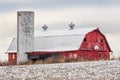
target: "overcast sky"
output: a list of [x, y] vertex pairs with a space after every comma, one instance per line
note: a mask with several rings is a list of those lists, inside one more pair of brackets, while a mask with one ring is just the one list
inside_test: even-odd
[[26, 10], [28, 11], [31, 10], [35, 12], [35, 31], [37, 31], [41, 30], [41, 26], [46, 23], [49, 28], [50, 29], [67, 29], [70, 22], [73, 22], [76, 26], [76, 28], [93, 27], [99, 27], [102, 33], [103, 32], [106, 36], [107, 38], [111, 48], [112, 49], [114, 54], [118, 55], [118, 54], [120, 55], [120, 13], [120, 0], [0, 0], [0, 60], [7, 59], [7, 55], [4, 55], [5, 52], [9, 46], [13, 37], [16, 37], [17, 19], [17, 11]]

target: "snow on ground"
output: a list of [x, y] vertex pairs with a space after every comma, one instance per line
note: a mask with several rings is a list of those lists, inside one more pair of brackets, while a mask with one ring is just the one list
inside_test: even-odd
[[0, 69], [0, 80], [120, 80], [120, 60], [114, 60], [112, 61], [99, 61], [83, 62], [67, 63], [51, 64], [43, 64], [29, 65], [13, 66], [1, 66]]

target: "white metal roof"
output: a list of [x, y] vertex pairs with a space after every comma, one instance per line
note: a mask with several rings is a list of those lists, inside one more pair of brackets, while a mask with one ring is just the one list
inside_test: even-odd
[[[98, 28], [82, 28], [84, 29], [80, 29], [66, 30], [59, 30], [47, 31], [43, 31], [35, 32], [34, 45], [34, 51], [46, 51], [48, 52], [61, 51], [78, 50], [79, 49], [82, 42], [84, 38], [87, 33], [92, 31]], [[7, 51], [8, 52], [17, 52], [17, 39], [15, 38], [14, 37]]]

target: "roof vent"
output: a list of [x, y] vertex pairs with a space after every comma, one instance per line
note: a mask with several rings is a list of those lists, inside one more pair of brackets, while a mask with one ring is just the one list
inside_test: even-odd
[[76, 25], [71, 22], [69, 25], [71, 31], [72, 30], [73, 30], [75, 26]]
[[42, 27], [43, 30], [46, 31], [47, 31], [48, 25], [47, 27], [45, 23]]

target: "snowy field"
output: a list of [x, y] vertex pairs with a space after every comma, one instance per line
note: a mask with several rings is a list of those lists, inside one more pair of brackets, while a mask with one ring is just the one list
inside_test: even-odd
[[0, 69], [0, 80], [120, 80], [120, 60], [114, 60], [112, 61], [100, 61], [84, 62], [68, 63], [51, 64], [43, 64], [29, 65], [13, 66], [1, 66]]

